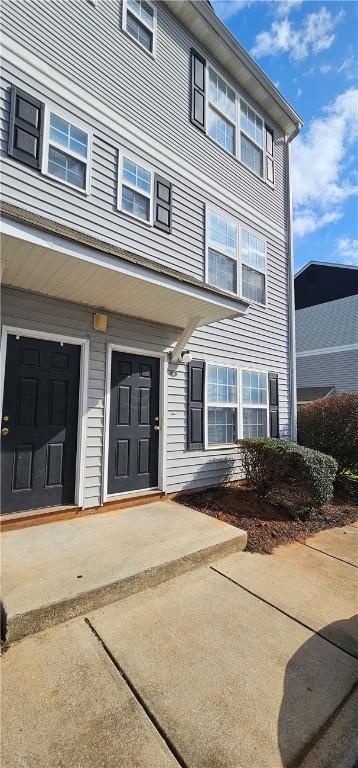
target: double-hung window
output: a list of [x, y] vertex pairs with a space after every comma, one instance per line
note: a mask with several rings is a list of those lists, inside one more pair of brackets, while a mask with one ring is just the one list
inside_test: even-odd
[[213, 365], [207, 365], [207, 394], [206, 398], [207, 406], [207, 441], [208, 445], [214, 445], [231, 444], [236, 441], [238, 433], [238, 392], [237, 369], [233, 367], [224, 367]]
[[207, 280], [212, 285], [227, 291], [237, 293], [237, 245], [238, 239], [237, 224], [208, 208], [207, 213]]
[[243, 437], [248, 438], [265, 437], [268, 433], [268, 392], [267, 373], [249, 370], [242, 370], [242, 413]]
[[90, 166], [91, 136], [86, 131], [52, 111], [48, 111], [46, 115], [46, 125], [43, 164], [43, 172], [59, 180], [68, 185], [89, 193], [90, 181]]
[[233, 155], [236, 151], [235, 141], [236, 127], [236, 93], [218, 73], [210, 67], [209, 72], [208, 107], [208, 135]]
[[121, 159], [121, 181], [119, 185], [118, 204], [119, 209], [136, 218], [149, 223], [152, 223], [152, 199], [153, 175], [151, 170], [145, 167], [129, 157], [123, 155]]
[[156, 13], [154, 5], [147, 0], [123, 0], [122, 15], [122, 27], [138, 44], [154, 55], [155, 49], [155, 39]]
[[240, 155], [241, 161], [262, 178], [264, 169], [263, 164], [263, 156], [264, 128], [263, 121], [255, 111], [244, 101], [240, 98]]
[[242, 284], [241, 293], [243, 298], [265, 305], [266, 297], [266, 246], [265, 241], [261, 240], [245, 229], [241, 227], [240, 238], [240, 252], [242, 279]]

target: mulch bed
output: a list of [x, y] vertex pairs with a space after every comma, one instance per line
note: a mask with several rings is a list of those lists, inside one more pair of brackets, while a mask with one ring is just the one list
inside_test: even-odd
[[182, 493], [176, 496], [175, 501], [184, 504], [204, 513], [223, 521], [246, 530], [248, 534], [248, 540], [246, 551], [264, 554], [270, 554], [275, 547], [295, 541], [303, 542], [306, 538], [317, 532], [334, 527], [341, 527], [358, 520], [358, 509], [357, 498], [349, 495], [337, 496], [318, 513], [306, 520], [293, 520], [282, 507], [275, 506], [259, 498], [251, 489], [240, 483], [233, 483], [229, 486], [216, 487], [196, 492]]

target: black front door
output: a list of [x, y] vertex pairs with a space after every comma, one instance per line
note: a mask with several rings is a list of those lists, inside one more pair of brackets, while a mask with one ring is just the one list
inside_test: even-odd
[[34, 508], [74, 503], [78, 411], [80, 347], [68, 344], [16, 336], [8, 335], [7, 343], [1, 437], [2, 459], [2, 513]]
[[156, 358], [113, 352], [112, 357], [108, 473], [108, 494], [156, 487], [158, 483], [159, 407], [159, 362]]

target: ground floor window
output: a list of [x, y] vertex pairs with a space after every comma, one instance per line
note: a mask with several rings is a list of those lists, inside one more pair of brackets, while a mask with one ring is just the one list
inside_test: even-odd
[[207, 443], [208, 447], [223, 445], [232, 445], [239, 437], [250, 438], [265, 436], [268, 434], [268, 378], [266, 372], [251, 370], [242, 370], [240, 375], [240, 368], [208, 364], [206, 368], [206, 409]]

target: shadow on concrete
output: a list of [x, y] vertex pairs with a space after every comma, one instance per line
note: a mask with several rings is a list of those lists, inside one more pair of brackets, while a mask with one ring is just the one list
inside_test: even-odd
[[[315, 634], [296, 652], [287, 665], [284, 681], [284, 691], [278, 719], [278, 743], [284, 768], [298, 768], [306, 756], [314, 747], [332, 725], [339, 713], [357, 685], [357, 678], [352, 675], [351, 686], [349, 677], [347, 686], [347, 659], [353, 661], [352, 656], [358, 657], [358, 615], [348, 619], [335, 622], [321, 629], [319, 635]], [[344, 724], [344, 733], [352, 739], [356, 729], [351, 710]], [[342, 675], [345, 676], [345, 693], [340, 696], [337, 688]], [[356, 648], [356, 654], [346, 654], [343, 647]], [[324, 766], [331, 766], [330, 758], [328, 754]], [[331, 639], [331, 643], [326, 645], [322, 637]], [[358, 743], [357, 741], [355, 758], [358, 759]], [[332, 644], [339, 646], [338, 651]], [[356, 765], [353, 759], [352, 768]]]

